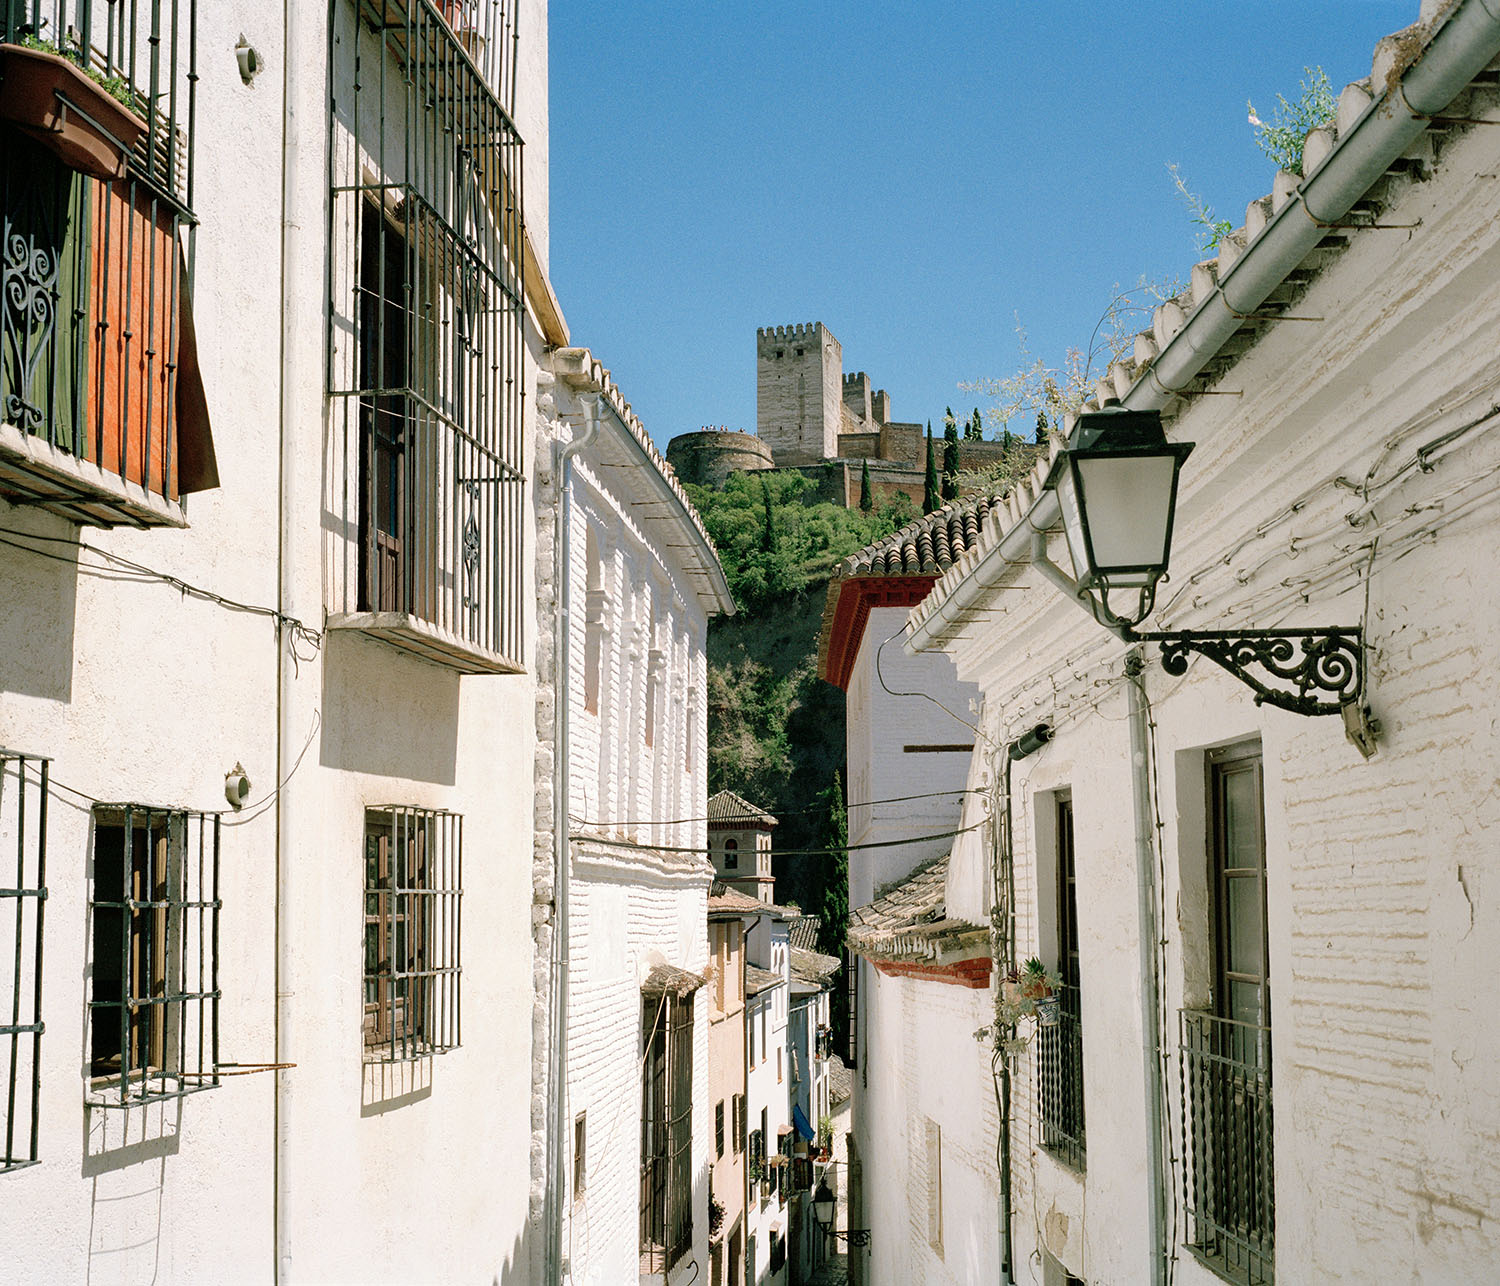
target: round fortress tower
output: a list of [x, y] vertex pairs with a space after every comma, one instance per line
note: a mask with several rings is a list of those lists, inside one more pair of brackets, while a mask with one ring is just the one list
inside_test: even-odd
[[771, 469], [775, 467], [770, 447], [758, 437], [751, 433], [720, 428], [706, 428], [679, 435], [669, 441], [666, 452], [668, 461], [682, 482], [720, 489], [731, 473]]

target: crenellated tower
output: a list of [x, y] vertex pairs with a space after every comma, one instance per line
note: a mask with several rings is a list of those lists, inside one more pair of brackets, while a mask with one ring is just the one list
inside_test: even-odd
[[836, 457], [843, 412], [842, 348], [838, 341], [821, 322], [757, 329], [757, 434], [773, 451], [778, 465], [811, 464]]

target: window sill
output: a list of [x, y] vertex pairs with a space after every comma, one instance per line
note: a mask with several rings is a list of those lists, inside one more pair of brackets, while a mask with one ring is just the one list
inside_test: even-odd
[[41, 508], [84, 525], [107, 527], [122, 525], [186, 528], [188, 524], [182, 503], [164, 498], [93, 463], [67, 453], [9, 423], [0, 423], [0, 491], [22, 505]]
[[328, 630], [352, 630], [361, 632], [408, 653], [464, 674], [515, 674], [524, 672], [524, 667], [507, 658], [483, 648], [415, 615], [397, 611], [368, 611], [364, 612], [330, 614], [327, 620]]

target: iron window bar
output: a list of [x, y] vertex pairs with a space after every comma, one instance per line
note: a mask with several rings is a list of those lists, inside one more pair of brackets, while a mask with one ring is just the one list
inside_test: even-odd
[[[0, 305], [0, 424], [169, 502], [210, 483], [199, 459], [180, 471], [178, 460], [180, 419], [191, 418], [195, 454], [200, 432], [196, 373], [180, 388], [183, 365], [196, 372], [195, 340], [186, 319], [192, 267], [193, 136], [196, 114], [196, 0], [7, 0], [0, 4], [0, 42], [58, 53], [99, 83], [145, 123], [140, 140], [127, 151], [123, 174], [113, 179], [89, 178], [8, 123], [0, 124], [0, 207], [3, 211], [3, 301]], [[3, 471], [5, 492], [25, 503], [43, 504], [76, 520], [147, 525], [165, 520], [152, 508], [82, 493], [45, 470], [17, 465]], [[112, 138], [109, 131], [59, 89], [62, 108]]]
[[364, 1042], [367, 1061], [411, 1061], [447, 1052], [461, 1044], [461, 985], [462, 817], [451, 812], [390, 806], [366, 812], [364, 948]]
[[640, 1272], [667, 1273], [692, 1247], [692, 1072], [693, 996], [647, 996], [642, 1006], [646, 1058], [643, 1066], [640, 1215]]
[[1270, 1286], [1274, 1281], [1274, 1236], [1275, 1214], [1270, 1028], [1185, 1009], [1181, 1013], [1181, 1111], [1184, 1176], [1183, 1201], [1187, 1222], [1188, 1248], [1212, 1270], [1236, 1286]]
[[1039, 1025], [1037, 1072], [1040, 1081], [1043, 1145], [1067, 1165], [1079, 1171], [1084, 1170], [1086, 1157], [1083, 1083], [1083, 1045], [1079, 988], [1065, 985], [1057, 989], [1059, 1004], [1056, 1024]]
[[[0, 969], [11, 973], [9, 1013], [0, 1012], [0, 1053], [6, 1072], [3, 1151], [0, 1155], [0, 1173], [36, 1164], [39, 1160], [40, 1050], [45, 1027], [42, 1012], [44, 918], [46, 901], [46, 839], [50, 760], [0, 749]], [[14, 867], [7, 859], [14, 852]]]
[[219, 1052], [220, 815], [133, 804], [96, 805], [93, 816], [93, 872], [90, 905], [92, 953], [90, 964], [90, 1057], [86, 1103], [100, 1107], [127, 1107], [179, 1097], [220, 1085]]
[[514, 71], [485, 69], [493, 46], [486, 29], [513, 44], [514, 20], [507, 5], [424, 0], [330, 0], [330, 334], [328, 385], [335, 418], [335, 503], [353, 540], [340, 553], [336, 612], [401, 642], [397, 625], [376, 618], [393, 613], [440, 630], [444, 642], [420, 645], [456, 658], [466, 645], [488, 657], [481, 669], [521, 669], [524, 510], [523, 409], [524, 232], [521, 194], [521, 139], [496, 86], [510, 95]]

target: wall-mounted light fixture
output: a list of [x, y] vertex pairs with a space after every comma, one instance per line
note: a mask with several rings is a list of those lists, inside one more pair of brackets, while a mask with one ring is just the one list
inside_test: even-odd
[[1363, 641], [1361, 627], [1265, 630], [1139, 632], [1134, 628], [1152, 612], [1158, 582], [1167, 574], [1179, 471], [1194, 444], [1168, 442], [1157, 411], [1129, 411], [1109, 403], [1102, 410], [1080, 415], [1068, 444], [1054, 462], [1044, 487], [1057, 492], [1075, 575], [1070, 578], [1047, 559], [1043, 538], [1038, 536], [1032, 559], [1044, 575], [1089, 609], [1097, 621], [1126, 641], [1159, 643], [1163, 670], [1176, 676], [1185, 673], [1190, 652], [1203, 655], [1255, 690], [1255, 701], [1306, 715], [1340, 714], [1359, 701], [1363, 688]]
[[835, 1198], [824, 1177], [820, 1179], [814, 1194], [812, 1204], [815, 1219], [824, 1233], [847, 1242], [851, 1246], [860, 1247], [869, 1245], [871, 1229], [850, 1229], [844, 1232], [837, 1231], [833, 1226], [835, 1215]]

